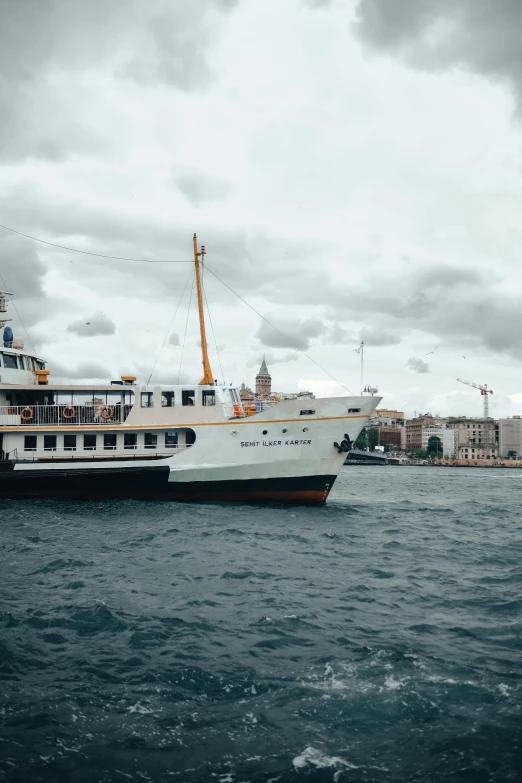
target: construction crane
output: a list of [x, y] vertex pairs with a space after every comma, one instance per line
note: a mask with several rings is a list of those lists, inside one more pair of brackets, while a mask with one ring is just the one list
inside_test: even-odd
[[484, 417], [485, 419], [489, 418], [489, 395], [493, 395], [493, 390], [489, 389], [488, 388], [487, 384], [482, 385], [472, 382], [461, 379], [456, 380], [460, 382], [477, 389], [480, 390], [481, 394], [484, 398], [483, 405], [484, 403]]

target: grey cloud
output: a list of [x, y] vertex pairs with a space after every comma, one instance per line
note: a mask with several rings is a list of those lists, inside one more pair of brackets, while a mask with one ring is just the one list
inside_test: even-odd
[[[502, 276], [483, 278], [473, 269], [450, 268], [435, 266], [427, 266], [415, 275], [405, 276], [398, 288], [396, 278], [372, 280], [348, 292], [341, 286], [329, 288], [326, 299], [328, 306], [327, 314], [332, 320], [353, 321], [356, 315], [369, 324], [360, 334], [375, 332], [377, 338], [390, 334], [396, 343], [409, 332], [417, 331], [430, 336], [436, 342], [443, 339], [450, 348], [459, 352], [463, 349], [501, 353], [522, 359], [522, 344], [519, 338], [522, 328], [522, 313], [516, 291], [511, 292], [503, 286]], [[346, 313], [346, 301], [350, 302], [350, 315]], [[378, 326], [369, 326], [371, 320], [378, 320]]]
[[361, 334], [361, 341], [364, 341], [364, 344], [370, 346], [387, 346], [396, 345], [401, 342], [401, 337], [392, 333], [386, 329], [375, 329], [362, 330]]
[[[297, 353], [292, 352], [280, 353], [269, 352], [265, 354], [265, 360], [270, 373], [270, 365], [281, 364], [289, 362], [297, 361], [301, 356]], [[254, 356], [248, 361], [247, 366], [255, 368], [256, 373], [259, 368], [261, 361], [259, 354]]]
[[522, 58], [520, 46], [520, 30], [522, 26], [522, 4], [517, 0], [426, 0], [401, 0], [397, 3], [386, 0], [359, 0], [354, 28], [359, 37], [371, 47], [398, 55], [414, 66], [431, 70], [460, 66], [489, 77], [507, 79], [514, 87], [519, 99], [522, 92]]
[[324, 330], [323, 324], [318, 320], [290, 320], [283, 322], [279, 319], [272, 319], [278, 331], [263, 320], [256, 336], [262, 344], [268, 347], [281, 348], [296, 348], [303, 351], [309, 349], [311, 339], [319, 336]]
[[70, 367], [52, 360], [48, 362], [47, 366], [51, 373], [50, 379], [79, 380], [79, 379], [88, 380], [97, 380], [108, 381], [110, 377], [110, 371], [102, 365], [95, 362], [87, 362], [81, 363], [75, 367]]
[[378, 326], [365, 328], [360, 331], [343, 329], [340, 325], [335, 323], [327, 333], [327, 341], [331, 344], [351, 344], [355, 343], [359, 346], [362, 340], [367, 346], [380, 346], [395, 345], [401, 343], [401, 337], [396, 334], [391, 332], [388, 328]]
[[169, 345], [178, 346], [180, 345], [180, 338], [178, 334], [176, 332], [172, 332], [168, 340]]
[[420, 285], [431, 285], [441, 287], [451, 287], [462, 284], [467, 285], [479, 285], [483, 283], [483, 275], [481, 271], [471, 268], [442, 266], [440, 267], [433, 267], [419, 273], [417, 278]]
[[14, 235], [6, 235], [0, 228], [0, 288], [5, 288], [13, 294], [11, 298], [12, 302], [8, 306], [9, 314], [15, 334], [24, 338], [27, 346], [27, 337], [23, 328], [30, 328], [50, 315], [59, 307], [65, 310], [69, 307], [68, 303], [49, 297], [45, 290], [44, 284], [48, 269], [40, 258], [35, 245], [24, 240]]
[[225, 182], [217, 179], [202, 175], [196, 172], [182, 172], [174, 175], [174, 183], [185, 196], [190, 201], [195, 204], [217, 200], [223, 198], [230, 191], [230, 186]]
[[82, 336], [90, 337], [100, 335], [110, 335], [115, 333], [116, 327], [113, 321], [104, 314], [99, 314], [72, 322], [67, 327], [67, 331]]
[[330, 329], [327, 334], [327, 339], [330, 344], [337, 345], [342, 344], [346, 344], [354, 340], [354, 335], [350, 332], [343, 328], [336, 322]]
[[304, 0], [305, 5], [312, 9], [325, 8], [331, 5], [332, 0]]
[[[85, 93], [93, 100], [101, 100], [99, 93], [87, 84], [79, 84], [72, 93], [55, 77], [85, 71], [100, 73], [109, 78], [126, 78], [157, 85], [162, 83], [184, 91], [202, 89], [213, 79], [207, 55], [217, 28], [217, 15], [231, 10], [235, 4], [221, 0], [149, 0], [145, 3], [140, 0], [91, 0], [87, 3], [82, 0], [2, 0], [2, 22], [0, 26], [0, 105], [10, 107], [0, 126], [0, 159], [9, 160], [31, 157], [61, 160], [72, 152], [97, 153], [106, 143], [101, 131], [96, 131], [96, 122], [75, 118], [75, 112]], [[106, 118], [110, 107], [101, 104], [100, 109]], [[97, 57], [93, 66], [93, 51]]]
[[25, 241], [13, 235], [9, 235], [2, 232], [0, 236], [0, 273], [16, 301], [20, 298], [43, 299], [45, 295], [43, 284], [47, 271], [46, 267], [40, 259], [36, 250], [36, 246]]
[[406, 366], [411, 370], [419, 374], [426, 374], [430, 372], [430, 368], [428, 364], [424, 361], [418, 358], [411, 358], [406, 362]]

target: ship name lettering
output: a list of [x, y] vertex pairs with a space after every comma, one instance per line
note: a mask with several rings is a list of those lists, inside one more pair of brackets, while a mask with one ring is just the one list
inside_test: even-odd
[[285, 440], [283, 445], [283, 441], [279, 440], [269, 441], [262, 441], [262, 443], [258, 441], [240, 441], [240, 447], [258, 447], [262, 444], [262, 447], [276, 447], [284, 445], [287, 446], [311, 445], [311, 439], [303, 439], [299, 440]]

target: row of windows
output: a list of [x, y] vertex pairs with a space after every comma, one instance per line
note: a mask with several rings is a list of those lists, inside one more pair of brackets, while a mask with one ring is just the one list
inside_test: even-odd
[[[193, 390], [181, 390], [181, 404], [184, 406], [194, 405], [196, 398], [196, 392]], [[175, 404], [175, 391], [162, 391], [161, 396], [161, 401], [162, 407], [173, 407]], [[215, 406], [216, 402], [215, 394], [215, 390], [203, 390], [201, 401], [203, 406]], [[141, 407], [146, 408], [151, 408], [154, 404], [154, 397], [153, 392], [141, 392]]]
[[43, 369], [44, 365], [42, 362], [35, 360], [31, 357], [4, 353], [0, 353], [0, 366], [3, 366], [7, 369], [18, 369], [32, 371], [36, 369]]
[[[78, 436], [74, 434], [64, 434], [63, 439], [63, 450], [68, 451], [76, 451], [82, 444], [84, 451], [95, 451], [100, 443], [98, 434], [86, 434]], [[138, 433], [123, 433], [123, 449], [136, 449], [138, 445]], [[116, 450], [118, 445], [118, 434], [103, 434], [103, 450]], [[176, 448], [178, 444], [178, 433], [174, 431], [165, 431], [164, 436], [164, 447], [169, 448]], [[143, 446], [147, 449], [154, 449], [158, 447], [158, 433], [145, 432]], [[37, 451], [39, 435], [24, 435], [24, 451]], [[43, 435], [43, 447], [45, 451], [57, 451], [57, 435]], [[187, 444], [191, 439], [187, 437]], [[191, 434], [190, 430], [187, 435]], [[83, 444], [81, 439], [83, 436]]]

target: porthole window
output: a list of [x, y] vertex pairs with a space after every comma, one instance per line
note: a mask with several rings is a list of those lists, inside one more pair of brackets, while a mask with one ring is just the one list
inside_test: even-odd
[[283, 429], [282, 427], [282, 433], [287, 433], [288, 429], [289, 428], [284, 427]]
[[303, 432], [307, 432], [308, 431], [308, 427], [304, 427], [303, 430]]
[[262, 433], [263, 435], [267, 435], [268, 434], [268, 430], [263, 430]]

